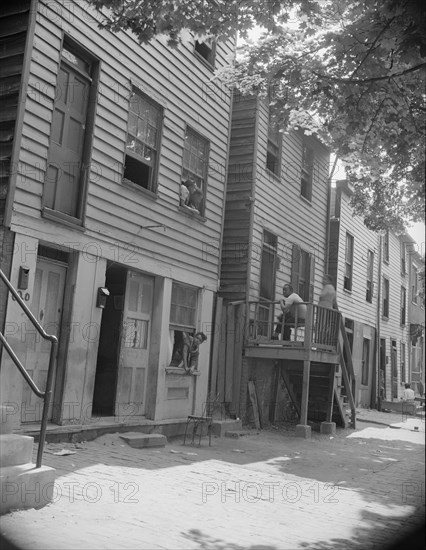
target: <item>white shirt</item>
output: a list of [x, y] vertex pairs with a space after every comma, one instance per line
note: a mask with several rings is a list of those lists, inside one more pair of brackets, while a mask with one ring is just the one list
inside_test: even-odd
[[287, 297], [281, 300], [281, 308], [284, 313], [290, 313], [291, 316], [296, 317], [296, 307], [297, 309], [297, 313], [298, 319], [304, 320], [306, 318], [306, 314], [307, 308], [302, 299], [298, 294], [294, 292]]
[[413, 401], [415, 398], [415, 393], [411, 388], [407, 388], [403, 390], [402, 400], [405, 401]]

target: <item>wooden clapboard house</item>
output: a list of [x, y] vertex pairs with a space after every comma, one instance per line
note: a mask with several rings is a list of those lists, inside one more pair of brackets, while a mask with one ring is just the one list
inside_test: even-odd
[[[222, 254], [221, 283], [216, 318], [223, 332], [213, 351], [211, 384], [216, 394], [223, 395], [230, 412], [253, 422], [258, 407], [260, 424], [278, 421], [291, 400], [299, 418], [299, 423], [305, 427], [309, 421], [333, 421], [346, 426], [346, 403], [353, 405], [352, 393], [353, 371], [340, 315], [334, 311], [323, 310], [316, 305], [326, 267], [328, 240], [329, 185], [328, 180], [329, 152], [318, 140], [301, 132], [279, 133], [270, 119], [267, 105], [259, 100], [236, 95], [234, 99]], [[290, 283], [307, 304], [307, 320], [292, 327], [290, 341], [272, 339], [277, 317], [280, 311], [278, 303], [284, 283]]]
[[[147, 422], [177, 425], [190, 414], [202, 412], [207, 389], [213, 307], [219, 279], [219, 250], [225, 203], [225, 180], [231, 101], [229, 91], [211, 79], [214, 69], [224, 65], [235, 48], [233, 43], [198, 42], [189, 32], [178, 49], [170, 49], [164, 37], [142, 46], [130, 32], [111, 33], [98, 26], [104, 16], [86, 3], [53, 0], [3, 1], [0, 23], [2, 98], [2, 265], [6, 275], [48, 332], [60, 337], [49, 420], [54, 424], [84, 425], [103, 421], [123, 425]], [[27, 319], [2, 286], [1, 319], [6, 339], [37, 385], [44, 388], [50, 347], [36, 336]], [[8, 355], [3, 350], [1, 369], [1, 401], [14, 403], [14, 423], [18, 427], [40, 422], [42, 402], [32, 393]], [[199, 370], [188, 376], [177, 356], [184, 334], [198, 331], [208, 332], [208, 343], [200, 347]]]

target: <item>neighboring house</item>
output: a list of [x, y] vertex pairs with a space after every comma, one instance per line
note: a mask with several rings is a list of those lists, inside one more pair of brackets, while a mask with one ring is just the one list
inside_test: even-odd
[[[361, 217], [353, 216], [350, 204], [351, 190], [346, 181], [340, 181], [332, 191], [330, 230], [329, 272], [336, 282], [338, 306], [344, 317], [344, 322], [351, 349], [356, 381], [355, 400], [357, 405], [368, 407], [380, 406], [379, 401], [399, 401], [405, 382], [412, 382], [412, 362], [410, 358], [410, 322], [419, 327], [420, 303], [418, 298], [417, 321], [410, 321], [411, 296], [417, 293], [410, 288], [418, 279], [417, 275], [412, 274], [414, 262], [409, 260], [407, 244], [415, 245], [408, 235], [400, 237], [389, 231], [382, 233], [373, 232], [365, 226]], [[418, 261], [421, 257], [417, 254], [413, 256]], [[411, 356], [417, 357], [417, 352], [412, 352]], [[422, 336], [418, 340], [421, 347]]]
[[[213, 350], [211, 387], [235, 416], [248, 418], [253, 407], [253, 396], [248, 392], [249, 381], [254, 383], [261, 416], [265, 423], [280, 417], [278, 408], [287, 406], [280, 390], [285, 386], [299, 413], [308, 403], [301, 395], [311, 382], [308, 416], [312, 416], [317, 393], [320, 400], [329, 401], [329, 378], [334, 379], [338, 354], [335, 341], [328, 351], [321, 352], [316, 346], [311, 350], [308, 323], [297, 331], [293, 330], [293, 341], [297, 333], [299, 341], [287, 342], [272, 340], [283, 284], [289, 282], [305, 302], [317, 302], [325, 269], [328, 245], [329, 173], [329, 150], [313, 136], [306, 136], [303, 132], [279, 133], [270, 119], [266, 103], [255, 98], [234, 96], [223, 240], [220, 295], [216, 321], [222, 328], [222, 337]], [[326, 376], [325, 389], [319, 390], [315, 386], [317, 373]], [[302, 411], [301, 424], [307, 424], [307, 418]]]
[[411, 383], [411, 387], [419, 394], [424, 391], [425, 381], [425, 366], [424, 362], [425, 352], [425, 280], [424, 275], [425, 271], [424, 250], [419, 250], [418, 245], [410, 236], [404, 235], [401, 239], [401, 273], [403, 273], [405, 278], [406, 312], [406, 323], [409, 329], [407, 335], [407, 346], [408, 358], [401, 373], [402, 381]]
[[[2, 267], [47, 332], [59, 335], [59, 347], [49, 420], [57, 424], [90, 424], [104, 417], [124, 425], [145, 420], [176, 424], [192, 412], [202, 412], [207, 390], [211, 339], [200, 347], [199, 370], [188, 376], [177, 358], [184, 332], [210, 331], [219, 275], [219, 250], [225, 203], [224, 169], [227, 160], [231, 101], [229, 93], [210, 81], [214, 68], [221, 67], [233, 53], [233, 44], [200, 43], [188, 34], [183, 45], [171, 50], [161, 37], [142, 47], [130, 32], [113, 34], [99, 28], [100, 13], [83, 2], [35, 1], [3, 3], [1, 20], [3, 76], [2, 87], [2, 159], [7, 173], [2, 178]], [[6, 338], [38, 386], [44, 387], [50, 347], [39, 338], [13, 299], [7, 299], [2, 285], [2, 321]], [[33, 395], [4, 349], [1, 358], [1, 402], [12, 404], [16, 425], [40, 421], [42, 401]]]

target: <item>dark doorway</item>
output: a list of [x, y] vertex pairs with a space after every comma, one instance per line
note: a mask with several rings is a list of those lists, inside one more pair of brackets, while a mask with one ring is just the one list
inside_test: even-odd
[[387, 398], [386, 391], [386, 340], [382, 338], [380, 340], [380, 366], [379, 364], [380, 370], [380, 396], [383, 400]]
[[391, 340], [391, 369], [392, 391], [392, 398], [397, 400], [398, 396], [398, 377], [397, 354], [397, 344], [395, 340]]
[[105, 287], [110, 291], [102, 317], [95, 381], [92, 415], [97, 416], [114, 416], [119, 355], [120, 351], [121, 329], [127, 270], [112, 263], [107, 266]]

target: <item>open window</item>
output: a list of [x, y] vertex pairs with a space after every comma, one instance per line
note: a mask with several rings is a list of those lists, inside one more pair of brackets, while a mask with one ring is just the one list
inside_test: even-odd
[[216, 47], [216, 40], [213, 38], [207, 38], [203, 40], [196, 40], [194, 49], [197, 55], [203, 59], [207, 63], [213, 68], [215, 63]]
[[207, 183], [207, 175], [209, 151], [209, 141], [204, 138], [188, 127], [185, 134], [184, 147], [180, 204], [203, 216], [205, 209], [205, 202]]
[[306, 302], [313, 302], [315, 267], [315, 256], [312, 254], [302, 249], [294, 243], [292, 253], [292, 259], [291, 282], [294, 291]]
[[178, 367], [182, 362], [183, 354], [182, 354], [184, 342], [184, 333], [194, 335], [196, 331], [196, 326], [198, 302], [198, 289], [185, 285], [179, 283], [173, 282], [172, 289], [170, 319], [169, 325], [171, 346], [172, 349], [170, 367]]
[[130, 99], [125, 164], [123, 178], [123, 182], [134, 184], [149, 191], [156, 192], [161, 130], [163, 114], [161, 107], [143, 94], [138, 89], [133, 89]]

